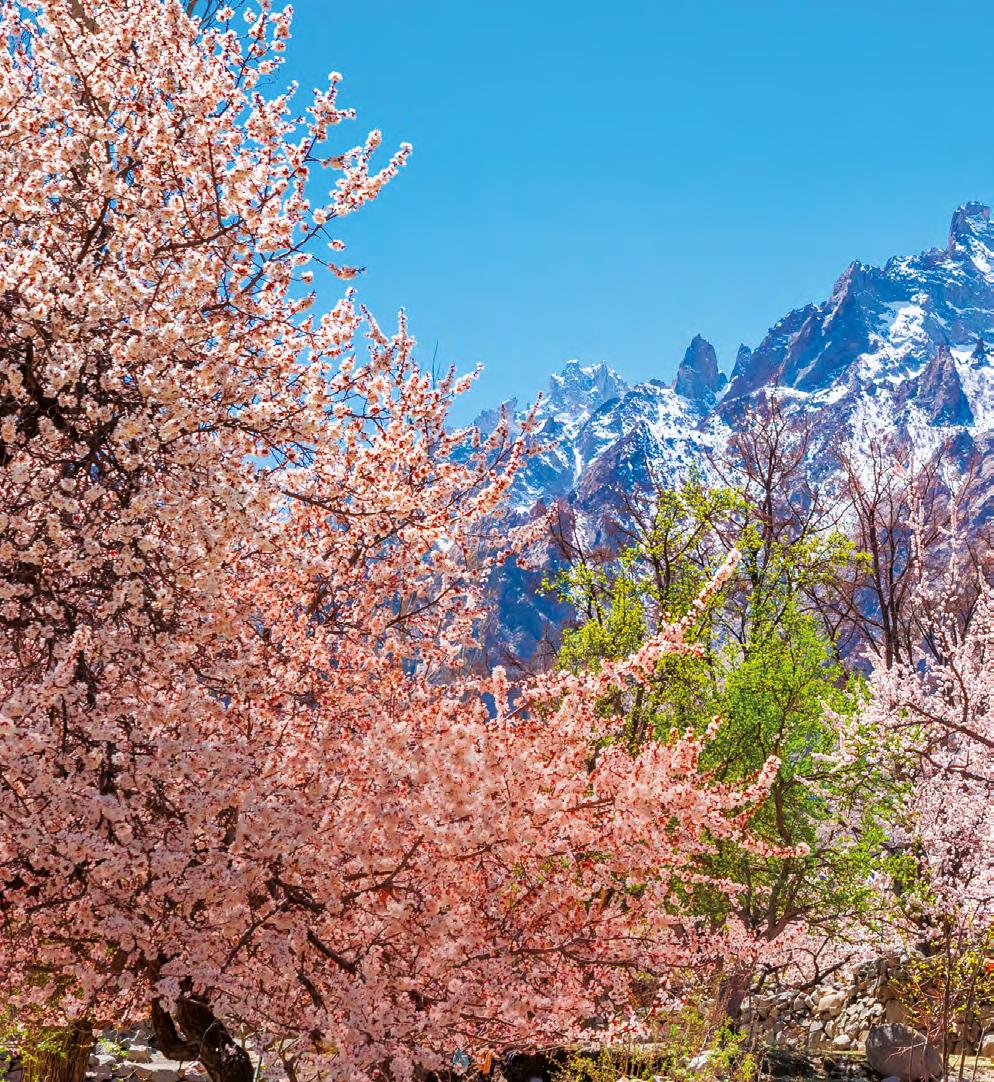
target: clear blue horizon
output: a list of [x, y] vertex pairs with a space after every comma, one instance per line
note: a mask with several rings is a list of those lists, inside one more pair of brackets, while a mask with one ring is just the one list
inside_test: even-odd
[[[360, 112], [341, 138], [357, 143], [373, 126], [383, 129], [385, 152], [405, 139], [415, 144], [411, 162], [376, 203], [341, 226], [350, 261], [367, 267], [357, 290], [385, 325], [405, 306], [422, 361], [468, 370], [482, 361], [486, 372], [457, 413], [462, 418], [511, 396], [528, 401], [567, 360], [606, 361], [628, 379], [671, 378], [690, 338], [699, 331], [714, 344], [726, 372], [741, 341], [754, 346], [770, 324], [793, 307], [823, 299], [851, 259], [872, 263], [944, 243], [951, 213], [962, 201], [994, 199], [994, 141], [985, 122], [992, 98], [987, 71], [994, 8], [979, 2], [933, 2], [699, 3], [482, 2], [369, 0], [338, 13], [330, 4], [300, 0], [285, 73], [309, 89], [334, 69], [344, 73], [340, 99]], [[335, 282], [321, 286], [326, 304], [338, 294]]]

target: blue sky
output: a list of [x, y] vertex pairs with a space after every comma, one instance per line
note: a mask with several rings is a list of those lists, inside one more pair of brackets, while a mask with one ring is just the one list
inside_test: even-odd
[[944, 242], [951, 211], [966, 199], [994, 200], [994, 141], [990, 60], [994, 7], [989, 1], [796, 0], [792, 3], [549, 0], [362, 0], [354, 5], [298, 0], [287, 71], [307, 90], [334, 68], [344, 73], [341, 100], [360, 109], [350, 142], [380, 126], [388, 148], [405, 139], [415, 144], [411, 163], [377, 203], [342, 226], [350, 260], [368, 267], [358, 289], [384, 323], [399, 306], [406, 306], [422, 357], [468, 369], [481, 360], [487, 372], [460, 413], [510, 396], [528, 400], [567, 359], [606, 360], [629, 378], [671, 377], [689, 339], [699, 331], [712, 340], [727, 371], [740, 340], [754, 346], [769, 324], [792, 307], [824, 297], [850, 259], [872, 262]]

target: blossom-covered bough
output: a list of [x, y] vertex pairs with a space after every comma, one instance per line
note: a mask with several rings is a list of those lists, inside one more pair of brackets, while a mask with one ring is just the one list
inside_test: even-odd
[[948, 923], [977, 937], [994, 922], [994, 696], [994, 591], [982, 568], [972, 568], [955, 519], [946, 546], [946, 572], [936, 579], [919, 583], [916, 600], [928, 646], [911, 663], [877, 667], [871, 678], [872, 696], [856, 730], [843, 746], [843, 754], [866, 753], [870, 747], [891, 773], [903, 778], [903, 797], [893, 829], [893, 841], [915, 865], [917, 883], [909, 916], [925, 937]]
[[[843, 756], [863, 755], [895, 779], [895, 801], [883, 822], [893, 854], [890, 876], [880, 877], [886, 896], [880, 912], [890, 923], [891, 936], [922, 951], [909, 974], [922, 1026], [941, 1048], [944, 1066], [955, 1052], [963, 1075], [969, 1028], [980, 1023], [990, 991], [990, 952], [994, 927], [994, 649], [994, 594], [985, 562], [965, 542], [957, 505], [965, 490], [952, 493], [950, 525], [941, 538], [946, 570], [918, 582], [913, 602], [923, 633], [922, 648], [908, 661], [878, 667], [871, 676], [872, 697], [857, 726], [842, 743]], [[912, 505], [914, 544], [921, 550], [923, 536], [921, 507]]]
[[[406, 326], [386, 335], [349, 294], [324, 315], [312, 314], [311, 269], [336, 220], [372, 199], [408, 157], [404, 147], [378, 172], [372, 162], [379, 135], [344, 153], [327, 149], [331, 130], [350, 114], [337, 105], [337, 76], [296, 116], [293, 93], [263, 96], [260, 81], [278, 66], [290, 17], [256, 4], [237, 34], [224, 8], [210, 27], [199, 26], [176, 0], [0, 0], [0, 860], [0, 998], [30, 1021], [114, 1021], [150, 1010], [164, 1052], [203, 1063], [215, 1082], [249, 1082], [253, 1065], [231, 1034], [251, 1033], [297, 1076], [408, 1076], [417, 1063], [438, 1067], [457, 1047], [566, 1038], [591, 1014], [625, 1017], [633, 979], [715, 960], [730, 940], [679, 913], [679, 886], [710, 837], [741, 833], [776, 764], [740, 791], [699, 775], [700, 738], [652, 744], [637, 758], [606, 742], [605, 689], [648, 678], [658, 656], [684, 647], [680, 627], [666, 629], [635, 657], [583, 678], [562, 674], [513, 690], [499, 671], [481, 682], [465, 666], [494, 521], [525, 447], [500, 426], [488, 441], [446, 426], [448, 405], [465, 381], [431, 378], [416, 366]], [[329, 197], [312, 203], [324, 166], [336, 177]]]

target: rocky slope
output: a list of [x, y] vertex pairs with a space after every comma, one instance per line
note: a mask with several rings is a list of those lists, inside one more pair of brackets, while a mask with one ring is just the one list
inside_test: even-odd
[[[607, 513], [628, 495], [676, 481], [692, 467], [705, 470], [751, 405], [775, 393], [785, 411], [812, 422], [815, 435], [812, 462], [831, 461], [818, 452], [847, 443], [866, 446], [885, 436], [913, 449], [921, 459], [943, 453], [952, 467], [979, 461], [981, 474], [980, 516], [994, 516], [994, 418], [994, 280], [994, 228], [989, 207], [972, 201], [954, 211], [946, 246], [890, 259], [881, 268], [854, 262], [841, 275], [827, 300], [789, 312], [752, 348], [741, 346], [728, 379], [721, 371], [713, 347], [699, 335], [690, 343], [671, 383], [653, 379], [632, 386], [606, 364], [584, 365], [572, 360], [551, 382], [538, 410], [538, 440], [551, 445], [533, 458], [516, 483], [513, 497], [517, 513], [527, 516], [560, 500], [595, 538]], [[540, 633], [537, 627], [522, 628], [516, 612], [535, 582], [521, 576], [512, 588], [499, 584], [503, 621], [517, 653], [534, 653]], [[494, 423], [493, 411], [478, 418], [484, 430]]]

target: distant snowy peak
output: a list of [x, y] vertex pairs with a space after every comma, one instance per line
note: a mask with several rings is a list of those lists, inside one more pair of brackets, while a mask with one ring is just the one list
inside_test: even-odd
[[[529, 511], [538, 503], [546, 503], [569, 495], [575, 488], [586, 465], [579, 448], [581, 434], [589, 418], [602, 407], [628, 394], [629, 385], [617, 372], [604, 363], [586, 365], [577, 360], [570, 360], [559, 373], [552, 376], [535, 409], [535, 442], [543, 448], [540, 452], [531, 456], [515, 480], [511, 500], [520, 511]], [[526, 414], [518, 408], [517, 399], [510, 399], [498, 410], [485, 410], [478, 415], [474, 424], [485, 434], [492, 432], [503, 409], [519, 424]]]
[[[560, 372], [551, 376], [538, 405], [538, 420], [554, 417], [573, 422], [584, 420], [604, 402], [623, 394], [628, 390], [629, 385], [616, 371], [603, 362], [585, 365], [574, 359], [567, 362]], [[502, 410], [521, 416], [517, 397], [504, 401], [500, 408], [483, 410], [473, 423], [484, 431], [492, 431]]]
[[[537, 406], [535, 441], [546, 446], [540, 453], [532, 456], [515, 482], [512, 498], [520, 510], [568, 496], [591, 504], [604, 485], [646, 486], [655, 480], [672, 479], [686, 470], [700, 450], [705, 437], [697, 433], [727, 379], [719, 370], [714, 348], [698, 334], [689, 345], [672, 385], [655, 379], [631, 386], [607, 364], [584, 365], [574, 359], [550, 379], [549, 389]], [[490, 411], [479, 416], [477, 423], [485, 430], [491, 430], [497, 415]], [[504, 405], [514, 413], [514, 402]]]
[[690, 341], [671, 383], [653, 379], [632, 386], [608, 365], [571, 361], [552, 379], [538, 410], [538, 439], [549, 447], [530, 461], [514, 489], [519, 508], [564, 498], [591, 513], [612, 494], [674, 478], [702, 461], [733, 432], [748, 405], [775, 392], [787, 409], [814, 420], [825, 449], [853, 438], [871, 439], [870, 433], [888, 431], [912, 443], [923, 453], [932, 453], [958, 432], [960, 447], [985, 445], [994, 439], [994, 262], [994, 225], [987, 205], [969, 201], [953, 213], [946, 246], [890, 259], [880, 268], [855, 260], [843, 271], [826, 300], [793, 310], [777, 321], [755, 347], [740, 346], [729, 378], [722, 373], [714, 347], [699, 333]]
[[551, 377], [547, 398], [549, 412], [569, 411], [575, 415], [580, 412], [587, 416], [605, 402], [622, 394], [628, 389], [628, 383], [606, 364], [583, 365], [577, 360], [570, 360], [561, 372]]

